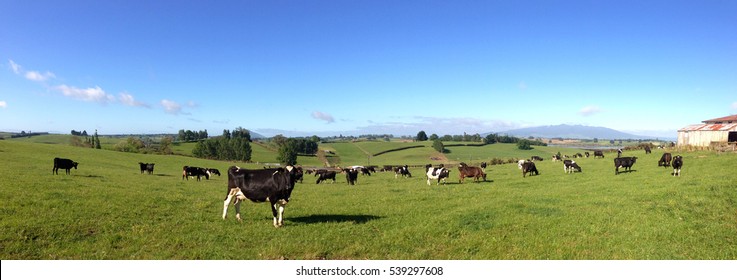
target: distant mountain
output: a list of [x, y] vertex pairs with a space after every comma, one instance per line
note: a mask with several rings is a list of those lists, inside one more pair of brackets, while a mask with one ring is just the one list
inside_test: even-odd
[[564, 124], [560, 125], [532, 127], [505, 131], [496, 134], [505, 134], [518, 137], [528, 137], [530, 136], [538, 138], [559, 138], [582, 139], [592, 139], [596, 138], [601, 139], [653, 139], [657, 137], [645, 136], [631, 134], [603, 127], [596, 127], [580, 125], [567, 125]]

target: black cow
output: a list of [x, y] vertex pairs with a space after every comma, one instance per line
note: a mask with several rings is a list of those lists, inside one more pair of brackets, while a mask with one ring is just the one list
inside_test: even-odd
[[584, 153], [586, 158], [589, 158], [590, 157], [590, 153], [588, 151]]
[[535, 166], [534, 162], [530, 161], [526, 161], [521, 164], [522, 168], [523, 176], [524, 178], [528, 172], [532, 177], [532, 174], [534, 171], [535, 175], [539, 175], [539, 173]]
[[615, 175], [618, 175], [619, 171], [619, 168], [625, 167], [624, 168], [625, 171], [632, 171], [631, 167], [635, 164], [637, 157], [622, 157], [620, 158], [616, 158], [614, 159], [615, 169]]
[[564, 169], [565, 173], [572, 173], [575, 171], [582, 172], [582, 168], [574, 161], [570, 160], [565, 160], [564, 163]]
[[145, 163], [139, 162], [140, 170], [142, 175], [145, 172], [149, 173], [147, 174], [152, 174], [154, 170], [154, 163]]
[[347, 169], [344, 169], [344, 173], [346, 174], [346, 179], [348, 184], [351, 185], [355, 185], [357, 182], [358, 174], [358, 170], [356, 169], [351, 168]]
[[285, 207], [289, 200], [295, 185], [295, 180], [296, 170], [291, 165], [284, 168], [258, 169], [249, 170], [234, 166], [228, 168], [228, 181], [227, 194], [223, 206], [223, 219], [226, 219], [228, 205], [233, 198], [235, 198], [234, 202], [237, 220], [241, 221], [240, 212], [240, 202], [247, 199], [253, 202], [269, 202], [273, 217], [273, 226], [278, 227], [283, 226], [283, 215]]
[[334, 182], [331, 183], [335, 183], [335, 179], [336, 173], [335, 171], [326, 170], [322, 169], [316, 171], [315, 176], [318, 176], [318, 178], [316, 182], [316, 184], [318, 184], [323, 181], [330, 179]]
[[679, 155], [678, 155], [674, 157], [672, 163], [672, 167], [674, 168], [673, 175], [674, 176], [680, 176], [681, 169], [683, 165], [683, 160], [681, 156]]
[[403, 177], [407, 177], [411, 178], [412, 177], [410, 172], [408, 168], [408, 165], [403, 165], [405, 166], [397, 167], [394, 170], [395, 174], [395, 178], [398, 178], [399, 174], [400, 175]]
[[55, 159], [54, 157], [54, 165], [52, 170], [52, 174], [54, 174], [58, 175], [58, 170], [60, 169], [64, 169], [66, 170], [66, 174], [70, 174], [70, 169], [72, 168], [77, 169], [78, 163], [73, 161], [69, 159], [61, 158], [56, 157]]
[[671, 164], [672, 157], [670, 153], [664, 153], [658, 163], [658, 167], [659, 166], [667, 167], [672, 165]]
[[539, 156], [532, 156], [531, 159], [531, 161], [543, 161], [543, 158]]
[[650, 154], [651, 152], [651, 147], [648, 145], [649, 146], [645, 146], [644, 149], [646, 154]]
[[183, 168], [183, 172], [182, 179], [187, 179], [187, 181], [190, 176], [194, 177], [197, 176], [197, 181], [198, 181], [202, 180], [200, 178], [204, 176], [208, 181], [211, 173], [205, 168], [189, 166], [184, 166]]
[[594, 158], [595, 158], [599, 157], [604, 158], [604, 156], [603, 151], [594, 151]]

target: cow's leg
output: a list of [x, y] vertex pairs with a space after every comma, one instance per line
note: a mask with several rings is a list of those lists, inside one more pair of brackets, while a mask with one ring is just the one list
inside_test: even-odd
[[284, 199], [280, 199], [274, 204], [273, 205], [272, 210], [275, 215], [274, 216], [274, 225], [275, 227], [279, 227], [283, 226], [283, 214], [285, 210], [285, 207], [287, 203]]
[[[427, 177], [427, 185], [430, 186], [431, 186], [430, 177]], [[439, 182], [439, 179], [438, 180]]]

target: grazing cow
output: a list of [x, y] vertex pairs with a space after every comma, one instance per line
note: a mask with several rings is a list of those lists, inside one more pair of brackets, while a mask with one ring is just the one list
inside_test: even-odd
[[521, 171], [523, 167], [523, 165], [524, 163], [529, 161], [530, 160], [526, 160], [522, 159], [524, 160], [518, 160], [518, 167]]
[[210, 173], [212, 175], [216, 175], [221, 176], [221, 174], [219, 170], [217, 169], [211, 168], [207, 168], [207, 169]]
[[575, 156], [578, 158], [583, 158], [583, 155], [581, 153], [577, 153]]
[[539, 156], [532, 156], [531, 159], [531, 161], [543, 161], [543, 158]]
[[393, 166], [389, 165], [384, 165], [380, 171], [384, 172], [389, 171], [394, 171], [394, 170]]
[[343, 170], [346, 175], [346, 179], [348, 184], [350, 185], [354, 185], [357, 183], [358, 171], [358, 170], [353, 168], [349, 168]]
[[397, 167], [396, 167], [394, 171], [395, 173], [395, 178], [399, 178], [398, 177], [400, 174], [402, 177], [406, 177], [410, 178], [412, 177], [410, 172], [408, 168], [408, 165], [403, 165], [405, 166]]
[[458, 168], [459, 170], [459, 183], [463, 183], [463, 182], [466, 177], [473, 177], [475, 182], [479, 182], [481, 177], [485, 182], [486, 180], [486, 174], [480, 167], [474, 166], [469, 166], [461, 161]]
[[437, 168], [431, 167], [429, 168], [428, 168], [426, 173], [428, 186], [432, 185], [431, 184], [431, 180], [437, 180], [437, 184], [435, 185], [439, 185], [441, 179], [444, 184], [446, 183], [446, 179], [447, 177], [448, 179], [450, 170], [446, 168], [442, 167]]
[[532, 177], [532, 174], [534, 171], [535, 175], [539, 175], [539, 173], [533, 161], [527, 161], [522, 164], [522, 169], [523, 177], [525, 177], [528, 172]]
[[582, 172], [582, 170], [580, 166], [574, 161], [570, 160], [565, 160], [564, 163], [564, 172], [567, 173], [572, 173], [575, 171]]
[[148, 172], [148, 174], [152, 174], [154, 169], [154, 163], [145, 163], [139, 162], [140, 170], [141, 174], [145, 173], [143, 172]]
[[78, 163], [73, 161], [69, 159], [61, 158], [56, 157], [55, 159], [54, 157], [54, 165], [52, 170], [52, 174], [54, 174], [58, 175], [58, 170], [60, 169], [64, 169], [66, 170], [66, 174], [70, 174], [70, 169], [72, 168], [77, 169]]
[[[560, 155], [556, 155], [558, 154], [552, 156], [552, 161], [555, 162], [560, 161], [561, 159]], [[521, 170], [521, 166], [520, 164], [520, 168]]]
[[619, 167], [620, 168], [624, 167], [624, 170], [630, 172], [628, 171], [632, 171], [631, 167], [635, 164], [637, 157], [622, 157], [620, 158], [616, 158], [614, 159], [615, 167], [615, 175], [618, 175], [619, 171]]
[[315, 183], [318, 184], [323, 181], [330, 179], [332, 180], [332, 183], [335, 183], [336, 172], [335, 171], [320, 169], [322, 170], [317, 170], [315, 174], [318, 178]]
[[197, 181], [198, 181], [202, 180], [200, 178], [204, 176], [207, 180], [209, 180], [210, 174], [209, 170], [205, 168], [189, 166], [184, 166], [183, 168], [183, 172], [182, 179], [189, 179], [189, 177], [197, 177]]
[[240, 203], [247, 199], [253, 202], [269, 202], [273, 218], [273, 226], [278, 227], [283, 226], [283, 214], [295, 185], [295, 180], [296, 170], [291, 165], [284, 168], [258, 169], [251, 170], [243, 169], [237, 166], [233, 166], [228, 169], [228, 179], [227, 194], [223, 206], [223, 219], [226, 219], [228, 205], [233, 198], [235, 198], [234, 202], [237, 220], [241, 221], [240, 212]]
[[672, 165], [671, 164], [672, 157], [670, 153], [664, 153], [658, 163], [658, 167], [659, 166], [667, 167]]
[[617, 157], [620, 158], [622, 154], [622, 150], [620, 149], [618, 149], [617, 152]]
[[590, 157], [590, 153], [588, 151], [584, 153], [586, 158], [589, 158]]
[[646, 154], [650, 154], [651, 153], [651, 149], [650, 146], [645, 146], [644, 149]]
[[672, 167], [674, 168], [673, 172], [673, 176], [680, 176], [681, 169], [683, 165], [683, 161], [681, 156], [679, 155], [678, 155], [674, 157], [672, 163]]
[[604, 158], [604, 156], [603, 151], [594, 151], [594, 158], [595, 158], [599, 157]]

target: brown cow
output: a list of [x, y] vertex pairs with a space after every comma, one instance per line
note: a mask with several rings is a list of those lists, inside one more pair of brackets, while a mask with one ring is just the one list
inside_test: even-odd
[[465, 177], [473, 177], [475, 182], [479, 182], [479, 178], [483, 178], [484, 181], [486, 181], [486, 175], [483, 170], [479, 167], [473, 166], [469, 166], [465, 163], [461, 162], [458, 168], [459, 170], [459, 183], [463, 183]]

